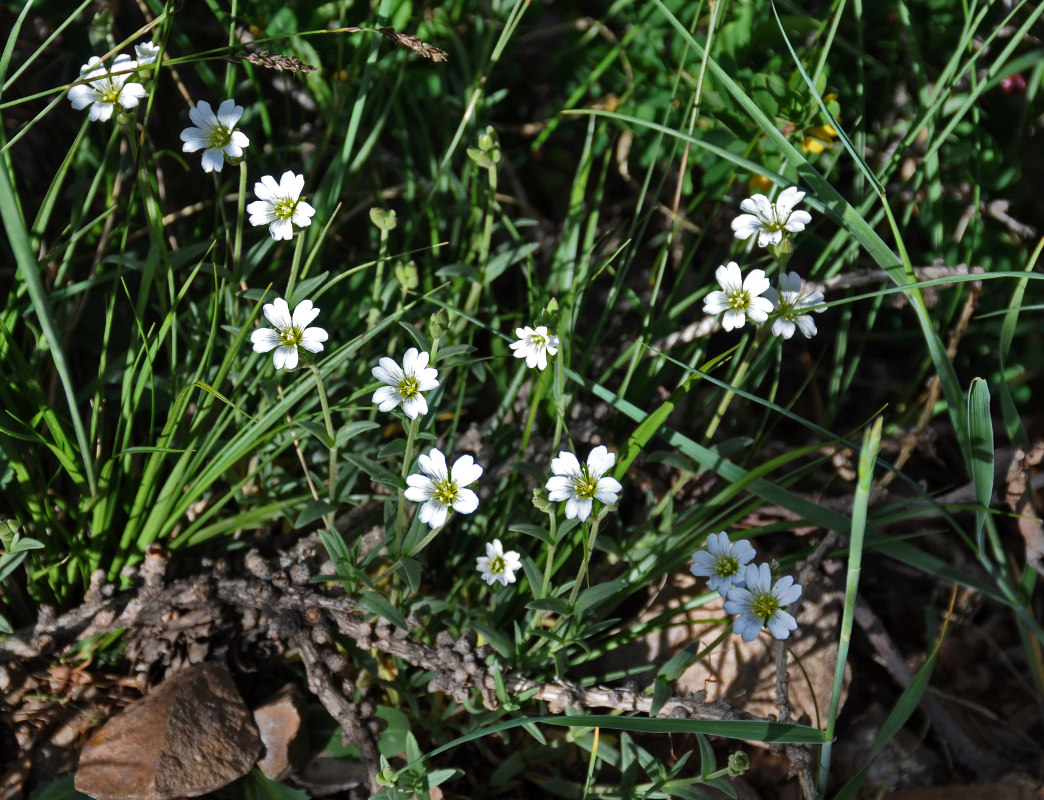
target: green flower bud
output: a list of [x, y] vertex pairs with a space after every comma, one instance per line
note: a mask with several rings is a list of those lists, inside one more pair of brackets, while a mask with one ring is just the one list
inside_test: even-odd
[[741, 751], [736, 751], [729, 756], [728, 761], [728, 774], [732, 776], [739, 776], [743, 774], [749, 769], [750, 765], [749, 758], [745, 752]]

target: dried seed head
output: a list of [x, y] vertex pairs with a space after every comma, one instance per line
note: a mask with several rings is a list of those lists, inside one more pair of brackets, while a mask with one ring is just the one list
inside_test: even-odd
[[260, 67], [284, 71], [309, 74], [315, 71], [318, 67], [304, 63], [299, 57], [274, 54], [265, 51], [261, 51], [257, 53], [252, 53], [241, 51], [227, 58], [234, 63], [239, 63], [246, 61]]
[[447, 60], [448, 56], [446, 52], [428, 43], [422, 41], [416, 36], [397, 32], [392, 28], [386, 27], [378, 30], [381, 34], [394, 43], [435, 62], [442, 62]]

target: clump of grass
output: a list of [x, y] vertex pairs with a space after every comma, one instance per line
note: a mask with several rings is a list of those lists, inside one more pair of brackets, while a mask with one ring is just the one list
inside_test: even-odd
[[[491, 664], [542, 681], [579, 677], [616, 649], [673, 627], [672, 615], [638, 619], [653, 588], [688, 570], [717, 582], [685, 602], [702, 609], [719, 590], [725, 611], [713, 646], [695, 643], [657, 664], [630, 665], [625, 676], [647, 679], [653, 716], [545, 716], [539, 704], [499, 691], [497, 712], [421, 697], [408, 669], [361, 666], [392, 723], [381, 740], [407, 754], [405, 767], [380, 766], [382, 796], [408, 796], [466, 776], [439, 757], [451, 747], [500, 739], [520, 749], [482, 774], [496, 788], [526, 776], [567, 796], [693, 796], [742, 772], [742, 754], [719, 770], [708, 736], [816, 744], [818, 764], [801, 768], [805, 794], [826, 796], [857, 607], [866, 602], [865, 574], [901, 566], [924, 598], [926, 664], [898, 691], [871, 758], [917, 709], [951, 618], [931, 601], [938, 581], [960, 586], [1008, 614], [1039, 702], [1042, 629], [1032, 613], [1036, 577], [994, 508], [994, 413], [1011, 445], [1026, 445], [1032, 380], [1040, 356], [1027, 333], [1036, 257], [1016, 216], [998, 236], [983, 208], [1022, 189], [1025, 176], [997, 156], [1026, 136], [1042, 74], [1025, 42], [1042, 8], [962, 6], [945, 54], [913, 45], [899, 54], [918, 91], [886, 98], [869, 88], [898, 85], [874, 38], [883, 22], [860, 6], [787, 17], [766, 2], [688, 8], [676, 3], [617, 4], [602, 19], [553, 24], [523, 0], [479, 12], [461, 0], [414, 21], [384, 1], [362, 28], [327, 6], [295, 12], [267, 1], [204, 22], [155, 1], [140, 29], [124, 37], [114, 19], [80, 10], [55, 23], [90, 70], [34, 71], [57, 43], [31, 40], [22, 8], [0, 59], [0, 109], [13, 124], [0, 184], [11, 288], [2, 302], [0, 480], [7, 501], [0, 558], [0, 624], [6, 634], [32, 622], [39, 605], [76, 606], [99, 571], [120, 582], [154, 544], [184, 556], [242, 551], [254, 538], [319, 530], [337, 585], [364, 610], [405, 627], [407, 617], [423, 619], [422, 640], [477, 631], [492, 649]], [[828, 557], [848, 563], [835, 676], [819, 727], [791, 722], [784, 689], [779, 722], [655, 720], [682, 672], [731, 637], [774, 639], [783, 687], [804, 571]], [[969, 484], [974, 520], [960, 516], [889, 443], [923, 435], [931, 422], [948, 448], [945, 484]], [[987, 123], [1005, 77], [1030, 73], [1018, 124], [1006, 130]], [[693, 735], [699, 758], [662, 761], [658, 748], [632, 733]], [[382, 541], [364, 551], [358, 531], [340, 524], [346, 509], [363, 509]], [[555, 725], [587, 773], [570, 768], [545, 730]], [[859, 465], [851, 476], [827, 466], [846, 450]], [[735, 559], [725, 532], [764, 559]], [[844, 785], [838, 797], [856, 796], [865, 769]], [[766, 503], [778, 509], [771, 524], [754, 524]], [[858, 278], [871, 288], [855, 295], [843, 281]], [[788, 531], [815, 531], [818, 549]]]

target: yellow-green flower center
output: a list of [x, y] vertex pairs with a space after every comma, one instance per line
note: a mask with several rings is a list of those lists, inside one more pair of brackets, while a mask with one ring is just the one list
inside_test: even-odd
[[279, 331], [279, 336], [282, 347], [298, 347], [301, 343], [303, 339], [303, 331], [296, 326], [292, 325]]
[[273, 209], [273, 213], [275, 217], [281, 220], [292, 220], [294, 213], [297, 201], [290, 198], [282, 198], [275, 203]]
[[223, 149], [230, 143], [232, 135], [232, 131], [222, 125], [217, 125], [208, 130], [208, 149]]
[[415, 377], [407, 375], [399, 383], [397, 388], [400, 396], [403, 400], [408, 400], [416, 396], [420, 393], [418, 380]]
[[99, 92], [100, 98], [100, 102], [107, 104], [113, 104], [117, 103], [122, 92], [122, 87], [108, 80], [105, 88]]
[[594, 499], [597, 491], [598, 483], [598, 479], [591, 476], [586, 466], [583, 466], [579, 476], [574, 479], [574, 493], [577, 498], [584, 499]]
[[531, 334], [531, 343], [534, 347], [539, 348], [543, 348], [547, 346], [547, 337], [538, 333]]
[[739, 289], [732, 292], [727, 295], [727, 305], [731, 310], [740, 311], [744, 311], [750, 306], [751, 298], [749, 292], [743, 289]]
[[765, 621], [769, 619], [779, 611], [781, 607], [775, 596], [770, 592], [756, 594], [751, 607], [753, 614], [759, 618]]
[[505, 559], [501, 556], [495, 556], [489, 560], [488, 571], [492, 574], [503, 574], [506, 570], [506, 564]]
[[452, 479], [443, 479], [435, 482], [433, 497], [437, 502], [444, 506], [452, 506], [458, 497], [459, 491], [458, 487]]
[[775, 232], [783, 230], [787, 220], [785, 219], [781, 219], [777, 212], [773, 209], [772, 219], [763, 220], [763, 229], [770, 232]]
[[716, 576], [724, 578], [736, 575], [739, 569], [739, 564], [737, 559], [731, 556], [721, 556], [716, 561], [714, 569]]

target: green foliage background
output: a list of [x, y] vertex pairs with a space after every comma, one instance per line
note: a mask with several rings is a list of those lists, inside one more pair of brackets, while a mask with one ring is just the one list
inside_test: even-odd
[[[0, 610], [9, 629], [31, 622], [38, 604], [76, 605], [98, 568], [114, 581], [154, 543], [189, 556], [244, 549], [258, 533], [288, 536], [320, 527], [340, 583], [367, 608], [397, 622], [416, 612], [429, 635], [478, 629], [502, 659], [534, 678], [564, 674], [669, 621], [617, 629], [622, 611], [687, 562], [709, 533], [735, 526], [767, 501], [800, 518], [744, 532], [766, 540], [788, 570], [809, 548], [779, 533], [799, 525], [844, 533], [849, 557], [867, 548], [867, 571], [903, 563], [926, 581], [951, 580], [1009, 609], [1040, 692], [1035, 580], [1006, 520], [989, 513], [994, 447], [1030, 443], [1040, 394], [1035, 233], [1024, 226], [1040, 219], [1040, 5], [923, 0], [908, 3], [630, 2], [474, 2], [184, 3], [145, 0], [151, 32], [140, 8], [117, 3], [109, 16], [55, 2], [6, 3], [7, 44], [0, 61], [4, 170], [0, 170], [4, 296], [0, 302], [0, 479], [6, 520]], [[748, 194], [798, 184], [815, 222], [797, 238], [788, 268], [830, 287], [816, 339], [696, 332], [718, 264], [775, 270], [771, 256], [734, 239], [729, 224]], [[374, 412], [372, 368], [380, 357], [433, 346], [441, 383], [415, 436], [419, 449], [472, 450], [485, 468], [480, 508], [428, 541], [416, 520], [404, 530], [395, 497], [417, 451], [406, 444], [407, 420]], [[331, 406], [331, 436], [311, 372], [278, 373], [248, 345], [262, 302], [283, 295], [296, 244], [274, 242], [262, 228], [244, 227], [242, 187], [289, 169], [303, 174], [316, 218], [301, 234], [300, 273], [289, 304], [312, 298], [331, 337], [317, 361]], [[818, 494], [853, 494], [827, 466], [835, 449], [861, 450], [862, 429], [880, 415], [886, 442], [914, 427], [927, 404], [939, 458], [896, 468], [898, 491], [862, 518], [807, 499]], [[584, 455], [600, 441], [617, 453], [623, 498], [595, 535], [570, 521], [556, 526], [531, 500], [560, 448]], [[119, 52], [152, 35], [165, 46], [163, 66], [140, 74], [150, 93], [127, 125], [90, 123], [63, 96], [90, 55]], [[239, 127], [251, 137], [244, 184], [235, 166], [209, 176], [179, 145], [189, 103], [231, 98], [246, 108]], [[530, 372], [510, 355], [513, 328], [536, 323], [550, 304], [563, 349], [548, 372]], [[918, 519], [917, 500], [971, 480], [978, 502], [975, 523], [952, 514], [907, 538], [886, 527]], [[509, 587], [486, 588], [473, 565], [494, 536], [523, 553], [524, 574]], [[358, 534], [332, 524], [347, 507], [368, 508], [367, 521], [413, 549], [361, 551]], [[301, 58], [315, 73], [274, 72], [227, 56], [251, 49]], [[434, 63], [374, 32], [385, 25], [447, 51], [447, 61]], [[466, 154], [490, 125], [502, 158], [489, 170]], [[398, 225], [385, 236], [369, 221], [371, 206], [395, 210]], [[969, 267], [924, 281], [918, 267]], [[894, 450], [882, 450], [878, 474], [891, 469]], [[403, 674], [390, 683], [406, 695], [415, 688]], [[895, 708], [913, 710], [917, 697], [904, 694]]]

